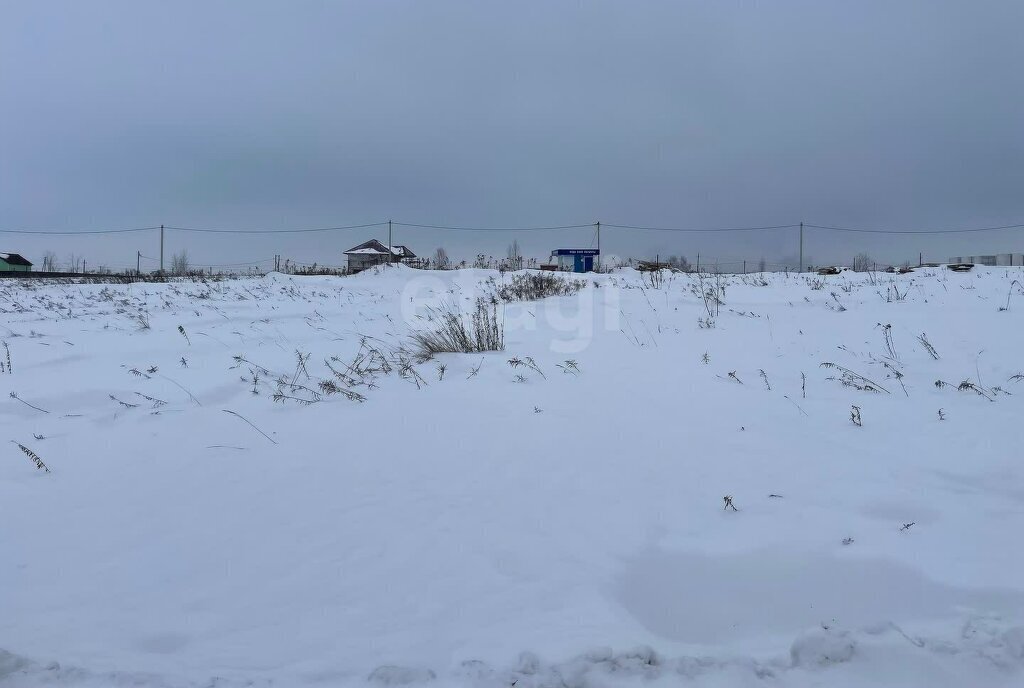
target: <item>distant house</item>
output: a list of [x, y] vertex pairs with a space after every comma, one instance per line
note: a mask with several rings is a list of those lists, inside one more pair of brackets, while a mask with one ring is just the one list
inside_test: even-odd
[[13, 253], [0, 253], [0, 272], [30, 272], [33, 264], [29, 261], [19, 254]]
[[416, 258], [415, 254], [404, 245], [394, 245], [390, 250], [378, 240], [372, 239], [344, 252], [347, 258], [348, 272], [355, 273], [379, 265], [409, 261]]

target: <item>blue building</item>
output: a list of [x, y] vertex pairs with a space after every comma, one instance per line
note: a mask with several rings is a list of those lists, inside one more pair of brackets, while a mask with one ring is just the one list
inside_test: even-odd
[[557, 259], [558, 269], [577, 273], [592, 272], [595, 268], [595, 262], [600, 253], [598, 249], [556, 249], [551, 255]]

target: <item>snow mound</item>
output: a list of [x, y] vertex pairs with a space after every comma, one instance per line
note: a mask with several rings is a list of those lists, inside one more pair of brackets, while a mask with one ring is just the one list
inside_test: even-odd
[[[690, 685], [714, 688], [768, 684], [779, 687], [796, 688], [824, 685], [852, 688], [867, 685], [885, 685], [890, 688], [959, 688], [964, 685], [984, 685], [988, 688], [1012, 688], [1020, 685], [1024, 668], [1024, 626], [1008, 626], [999, 617], [979, 616], [950, 627], [943, 636], [915, 636], [890, 623], [853, 631], [825, 627], [808, 631], [793, 640], [789, 653], [759, 657], [736, 655], [687, 655], [668, 657], [643, 644], [627, 651], [599, 646], [562, 661], [546, 662], [533, 652], [524, 652], [503, 667], [474, 659], [462, 661], [447, 669], [393, 664], [382, 665], [361, 677], [342, 672], [307, 674], [284, 681], [233, 675], [191, 679], [138, 672], [95, 672], [54, 662], [42, 663], [0, 649], [0, 688], [26, 688], [45, 685], [81, 688], [128, 686], [139, 688], [269, 688], [282, 685], [344, 688], [374, 686], [442, 686], [454, 688], [551, 688], [592, 688]], [[878, 680], [865, 683], [871, 676]]]
[[1018, 626], [1009, 629], [1001, 634], [1001, 638], [1007, 653], [1012, 658], [1024, 662], [1024, 627]]
[[27, 659], [4, 650], [0, 648], [0, 681], [23, 670], [31, 663]]
[[822, 667], [838, 663], [850, 661], [854, 656], [856, 648], [856, 643], [847, 632], [827, 630], [822, 630], [805, 634], [797, 638], [790, 650], [791, 658], [794, 666], [802, 667], [817, 666]]
[[389, 665], [376, 668], [368, 677], [369, 682], [385, 686], [393, 686], [406, 685], [431, 681], [436, 678], [435, 673], [428, 669]]

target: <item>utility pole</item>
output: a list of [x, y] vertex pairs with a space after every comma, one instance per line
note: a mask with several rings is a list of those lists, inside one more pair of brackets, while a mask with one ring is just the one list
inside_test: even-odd
[[598, 251], [597, 258], [597, 272], [600, 272], [601, 256], [601, 251], [600, 234], [601, 224], [598, 220], [595, 225], [596, 226], [597, 250]]
[[140, 265], [141, 267], [141, 251], [137, 251], [137, 267], [136, 274], [141, 274]]
[[163, 223], [160, 227], [160, 269], [161, 275], [164, 271], [164, 227]]
[[392, 236], [392, 222], [390, 219], [388, 222], [388, 236], [389, 240], [388, 249], [389, 254], [388, 257], [388, 266], [392, 263], [393, 259]]
[[801, 274], [804, 269], [804, 255], [803, 251], [804, 239], [804, 224], [801, 220], [800, 224], [799, 245], [799, 270]]

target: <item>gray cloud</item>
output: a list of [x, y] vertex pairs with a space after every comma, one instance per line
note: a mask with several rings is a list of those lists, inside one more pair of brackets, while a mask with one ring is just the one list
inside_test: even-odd
[[[1024, 219], [1024, 90], [1022, 84], [1024, 5], [1018, 2], [619, 2], [384, 2], [63, 2], [6, 4], [0, 34], [0, 226], [62, 229], [163, 224], [243, 228], [339, 225], [388, 219], [445, 224], [507, 226], [591, 222], [702, 227], [808, 223], [915, 228], [1004, 224]], [[862, 248], [885, 260], [975, 252], [1024, 250], [1024, 232], [918, 237], [808, 233], [807, 253], [822, 261], [843, 260]], [[796, 255], [795, 232], [698, 235], [607, 231], [604, 248], [619, 255], [683, 254], [754, 260]], [[368, 233], [233, 238], [175, 235], [201, 262], [222, 263], [281, 255], [340, 263], [340, 252]], [[2, 235], [0, 249], [29, 252], [74, 250], [110, 264], [130, 263], [137, 248], [152, 255], [154, 237], [60, 239]], [[424, 255], [443, 243], [451, 254], [500, 253], [513, 235], [404, 230], [400, 239]], [[558, 245], [590, 244], [592, 231], [523, 234], [519, 242], [537, 256]]]

